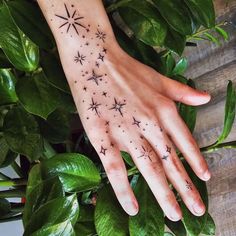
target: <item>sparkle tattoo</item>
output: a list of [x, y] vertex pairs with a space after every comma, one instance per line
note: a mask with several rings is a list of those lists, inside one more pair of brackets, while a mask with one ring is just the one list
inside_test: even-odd
[[71, 28], [72, 27], [77, 34], [78, 36], [79, 34], [77, 27], [87, 28], [85, 26], [80, 23], [80, 21], [85, 17], [76, 17], [77, 10], [76, 10], [72, 13], [71, 11], [70, 13], [66, 4], [64, 4], [66, 13], [66, 16], [63, 16], [55, 14], [58, 18], [63, 19], [65, 22], [58, 28], [63, 28], [64, 26], [67, 27], [66, 33], [67, 32], [68, 34]]
[[188, 190], [193, 190], [192, 184], [187, 180], [186, 181], [186, 186]]
[[92, 76], [87, 80], [90, 81], [94, 81], [98, 86], [99, 84], [99, 78], [102, 78], [102, 75], [100, 75], [96, 74], [95, 70], [92, 70]]
[[96, 37], [97, 38], [103, 41], [104, 42], [105, 42], [106, 36], [106, 34], [98, 29], [97, 28]]
[[163, 155], [162, 158], [162, 160], [168, 160], [166, 159], [170, 156], [166, 155]]
[[170, 147], [166, 145], [166, 152], [171, 153], [171, 147]]
[[100, 153], [104, 155], [105, 157], [107, 149], [102, 146], [101, 147]]
[[104, 56], [100, 53], [99, 52], [98, 60], [102, 60], [100, 61], [104, 62]]
[[85, 61], [86, 56], [83, 55], [79, 53], [79, 50], [76, 57], [75, 55], [74, 61], [77, 63], [79, 62], [82, 66], [83, 65], [83, 61]]
[[140, 126], [141, 121], [136, 120], [133, 116], [133, 125], [137, 125], [139, 128]]
[[150, 161], [152, 161], [150, 155], [152, 151], [153, 150], [146, 149], [143, 145], [142, 148], [141, 155], [137, 158], [142, 158], [142, 157], [146, 158], [144, 159], [149, 158]]
[[95, 111], [95, 114], [99, 116], [100, 116], [98, 110], [98, 109], [101, 104], [98, 103], [94, 101], [93, 97], [92, 99], [92, 103], [91, 103], [89, 108], [87, 109], [90, 110]]
[[124, 105], [125, 107], [126, 103], [124, 103], [118, 102], [116, 98], [114, 98], [114, 102], [116, 103], [114, 103], [112, 108], [110, 108], [110, 110], [114, 110], [119, 112], [122, 117], [123, 117], [123, 114], [122, 109]]

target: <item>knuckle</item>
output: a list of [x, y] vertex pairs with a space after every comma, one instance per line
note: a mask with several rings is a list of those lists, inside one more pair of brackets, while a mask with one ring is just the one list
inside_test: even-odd
[[119, 163], [113, 162], [111, 163], [110, 163], [106, 166], [105, 170], [106, 168], [106, 171], [107, 175], [111, 178], [123, 178], [125, 175], [126, 174], [123, 168], [120, 167]]

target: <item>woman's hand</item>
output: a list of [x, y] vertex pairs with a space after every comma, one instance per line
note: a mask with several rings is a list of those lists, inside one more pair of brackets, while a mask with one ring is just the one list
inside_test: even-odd
[[210, 96], [204, 92], [200, 92], [163, 76], [152, 69], [130, 57], [119, 47], [114, 38], [109, 26], [104, 29], [103, 24], [91, 24], [83, 17], [89, 10], [89, 6], [95, 3], [101, 7], [101, 2], [89, 0], [90, 4], [84, 4], [80, 13], [79, 6], [60, 4], [60, 9], [55, 9], [55, 15], [48, 13], [48, 21], [53, 21], [52, 26], [55, 35], [63, 66], [82, 122], [89, 139], [99, 155], [111, 184], [120, 203], [126, 212], [131, 215], [135, 215], [138, 211], [138, 204], [128, 181], [125, 165], [120, 154], [120, 150], [126, 151], [130, 153], [137, 167], [146, 180], [154, 195], [168, 218], [177, 222], [181, 217], [181, 211], [173, 193], [170, 188], [167, 180], [170, 181], [192, 213], [199, 216], [204, 214], [205, 207], [197, 190], [185, 170], [175, 151], [175, 146], [181, 151], [199, 178], [206, 181], [210, 176], [206, 162], [202, 156], [197, 145], [188, 129], [179, 115], [174, 100], [191, 105], [200, 105], [206, 103], [210, 100]]

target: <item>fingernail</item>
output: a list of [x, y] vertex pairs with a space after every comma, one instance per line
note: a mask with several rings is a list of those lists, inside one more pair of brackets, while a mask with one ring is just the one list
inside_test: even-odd
[[124, 202], [124, 207], [128, 214], [132, 216], [136, 215], [138, 212], [138, 207], [136, 203], [134, 202], [126, 202], [125, 204]]
[[205, 181], [207, 181], [211, 178], [211, 174], [209, 170], [208, 170], [204, 173], [203, 177]]
[[173, 209], [170, 215], [171, 219], [171, 220], [175, 221], [179, 221], [181, 219], [182, 215], [180, 209], [178, 208], [180, 210], [174, 209]]
[[199, 202], [196, 202], [193, 206], [193, 208], [194, 212], [198, 215], [202, 215], [205, 211], [205, 208], [203, 204]]

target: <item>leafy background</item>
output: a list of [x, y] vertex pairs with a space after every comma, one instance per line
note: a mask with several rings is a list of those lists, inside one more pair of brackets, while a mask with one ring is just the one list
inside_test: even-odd
[[[99, 235], [103, 236], [116, 235], [158, 235], [196, 236], [202, 233], [213, 236], [215, 232], [215, 224], [208, 212], [202, 217], [193, 217], [176, 192], [177, 197], [183, 212], [183, 220], [176, 223], [169, 221], [164, 215], [145, 182], [134, 165], [128, 153], [121, 152], [126, 164], [130, 181], [140, 205], [140, 213], [134, 217], [128, 217], [120, 207], [108, 182], [105, 172], [80, 123], [59, 59], [54, 40], [46, 23], [35, 1], [17, 0], [10, 1], [0, 1], [0, 138], [0, 168], [11, 166], [21, 178], [14, 179], [0, 172], [0, 185], [10, 189], [0, 192], [0, 223], [22, 218], [25, 230], [24, 235]], [[104, 1], [108, 13], [117, 39], [122, 48], [132, 56], [171, 78], [194, 87], [194, 81], [183, 76], [188, 64], [188, 59], [181, 56], [184, 50], [188, 46], [196, 47], [199, 40], [207, 40], [218, 45], [223, 40], [228, 40], [228, 35], [224, 28], [225, 22], [215, 23], [215, 11], [211, 0], [171, 0], [167, 1], [161, 0], [146, 1], [134, 0], [121, 0], [119, 1]], [[225, 115], [224, 126], [221, 136], [211, 145], [201, 148], [202, 152], [209, 152], [224, 147], [235, 148], [236, 142], [224, 143], [232, 127], [235, 115], [236, 93], [232, 82], [230, 81], [227, 88], [227, 99], [225, 107]], [[177, 103], [180, 114], [192, 132], [196, 122], [196, 108]], [[190, 176], [200, 192], [205, 203], [208, 207], [208, 196], [205, 183], [198, 179], [189, 167], [180, 153], [178, 154], [186, 167]], [[8, 199], [12, 197], [22, 197], [22, 203], [13, 203]], [[16, 156], [20, 155], [20, 167], [15, 160]], [[165, 232], [165, 225], [170, 229], [172, 233]]]

